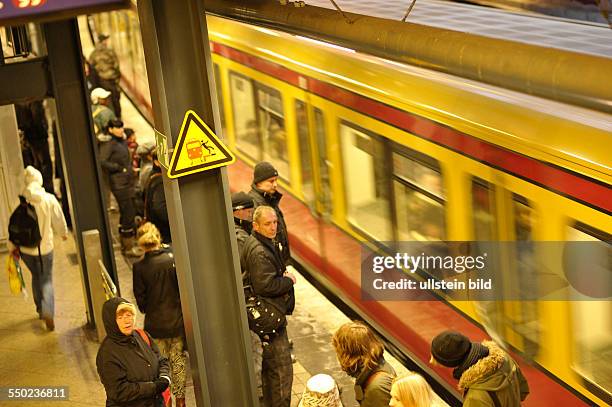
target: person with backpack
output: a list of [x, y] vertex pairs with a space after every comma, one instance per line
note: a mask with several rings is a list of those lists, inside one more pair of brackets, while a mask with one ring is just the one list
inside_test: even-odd
[[19, 207], [13, 213], [9, 221], [9, 250], [14, 257], [23, 259], [32, 275], [32, 292], [38, 315], [45, 323], [49, 331], [54, 331], [54, 295], [52, 281], [54, 241], [54, 235], [58, 234], [63, 240], [67, 240], [67, 227], [61, 206], [54, 195], [45, 191], [43, 187], [43, 179], [41, 173], [33, 167], [29, 166], [24, 170], [25, 186]]
[[441, 332], [432, 340], [431, 347], [432, 363], [453, 368], [453, 377], [459, 381], [458, 386], [459, 390], [463, 392], [463, 406], [470, 407], [519, 407], [529, 393], [528, 384], [516, 362], [493, 341], [473, 342], [464, 335], [458, 332], [449, 330]]

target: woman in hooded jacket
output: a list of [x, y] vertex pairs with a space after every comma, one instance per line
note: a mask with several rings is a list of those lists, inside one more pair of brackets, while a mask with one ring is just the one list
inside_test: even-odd
[[107, 335], [101, 345], [96, 358], [96, 366], [107, 396], [106, 407], [162, 407], [164, 403], [162, 394], [168, 387], [170, 383], [169, 365], [167, 359], [160, 355], [157, 347], [145, 331], [137, 332], [134, 322], [136, 311], [135, 306], [123, 298], [115, 297], [105, 302], [102, 311], [103, 320]]

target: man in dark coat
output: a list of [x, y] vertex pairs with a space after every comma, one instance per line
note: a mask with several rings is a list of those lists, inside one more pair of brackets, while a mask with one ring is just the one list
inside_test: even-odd
[[134, 249], [135, 223], [134, 219], [136, 214], [133, 202], [134, 192], [133, 184], [134, 178], [129, 150], [123, 138], [123, 122], [120, 120], [112, 120], [108, 126], [108, 132], [113, 138], [100, 146], [100, 163], [103, 170], [108, 174], [111, 192], [112, 192], [119, 206], [120, 216], [120, 235], [122, 248], [127, 255], [139, 256], [141, 254]]
[[[292, 273], [286, 271], [278, 242], [275, 240], [278, 224], [275, 210], [267, 206], [259, 206], [255, 211], [253, 217], [253, 232], [246, 241], [242, 253], [243, 261], [248, 271], [252, 289], [257, 296], [265, 298], [269, 304], [288, 315], [292, 314], [295, 304], [295, 299], [293, 286], [297, 280]], [[293, 372], [290, 348], [286, 328], [281, 326], [276, 335], [271, 336], [264, 347], [262, 369], [264, 401], [268, 407], [290, 407]]]
[[156, 151], [152, 151], [152, 155], [153, 165], [150, 174], [143, 191], [144, 198], [144, 214], [146, 219], [154, 224], [160, 231], [163, 243], [170, 244], [172, 239], [168, 215], [163, 182], [162, 170], [161, 165], [158, 159]]
[[453, 377], [459, 381], [458, 387], [464, 397], [463, 406], [470, 407], [520, 407], [521, 403], [529, 393], [528, 384], [518, 365], [493, 341], [472, 342], [465, 336], [458, 332], [452, 331], [444, 331], [436, 336], [432, 341], [431, 347], [432, 361], [441, 365], [454, 368]]
[[278, 223], [278, 229], [276, 239], [280, 245], [281, 255], [284, 263], [288, 264], [291, 255], [290, 251], [287, 228], [282, 211], [279, 206], [280, 201], [283, 195], [278, 190], [278, 172], [269, 162], [260, 162], [255, 167], [253, 181], [249, 194], [253, 199], [255, 204], [255, 208], [262, 205], [270, 206], [275, 210]]
[[[253, 199], [246, 193], [241, 191], [232, 194], [231, 199], [238, 250], [240, 258], [243, 285], [248, 284], [247, 279], [247, 269], [244, 263], [245, 260], [242, 255], [246, 241], [249, 237], [252, 231], [252, 220], [254, 204]], [[263, 400], [262, 373], [263, 351], [262, 342], [259, 336], [250, 329], [251, 344], [258, 394], [259, 399]]]
[[150, 346], [134, 327], [135, 306], [123, 298], [115, 297], [105, 302], [102, 311], [102, 316], [107, 335], [101, 345], [96, 358], [97, 370], [107, 395], [106, 407], [160, 407], [162, 402], [161, 393], [168, 388], [170, 382], [168, 361], [160, 355], [157, 347], [149, 337]]

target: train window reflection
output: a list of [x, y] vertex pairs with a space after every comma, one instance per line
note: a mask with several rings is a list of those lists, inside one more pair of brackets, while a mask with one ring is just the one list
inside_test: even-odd
[[313, 202], [314, 196], [313, 176], [311, 147], [309, 138], [308, 121], [307, 108], [305, 103], [299, 100], [295, 100], [295, 106], [296, 120], [300, 157], [302, 186], [302, 191], [304, 199], [307, 203]]
[[328, 214], [332, 213], [332, 206], [331, 183], [329, 173], [329, 163], [327, 155], [327, 141], [325, 127], [325, 120], [323, 112], [318, 108], [314, 108], [314, 115], [316, 135], [317, 150], [319, 161], [318, 165], [321, 188], [320, 196], [323, 213]]
[[[612, 391], [612, 310], [609, 301], [585, 300], [583, 296], [595, 295], [589, 290], [596, 290], [602, 287], [610, 287], [612, 283], [610, 279], [610, 260], [612, 256], [611, 236], [590, 227], [586, 228], [577, 223], [576, 227], [570, 227], [568, 233], [568, 241], [593, 242], [594, 246], [581, 256], [578, 252], [572, 259], [565, 258], [566, 272], [575, 291], [582, 300], [572, 301], [574, 361], [575, 370], [584, 378], [597, 387], [602, 388], [609, 395]], [[588, 262], [589, 266], [582, 268], [580, 264], [571, 265], [571, 261], [583, 263]], [[590, 270], [590, 275], [584, 275], [583, 270]], [[571, 276], [572, 272], [577, 272], [583, 275], [577, 275]], [[566, 270], [569, 266], [573, 270]]]
[[269, 161], [274, 165], [283, 179], [289, 180], [289, 169], [283, 108], [282, 97], [279, 91], [232, 72], [230, 72], [230, 86], [234, 116], [234, 127], [239, 149], [256, 161]]
[[253, 87], [250, 80], [231, 72], [230, 77], [230, 85], [233, 111], [234, 125], [234, 130], [238, 148], [256, 161], [260, 161], [260, 151], [261, 137], [258, 126], [254, 103]]
[[494, 195], [494, 190], [489, 183], [477, 177], [473, 177], [472, 182], [472, 200], [474, 232], [474, 236], [476, 241], [491, 241], [496, 240], [496, 224], [497, 222], [495, 214]]
[[[429, 157], [426, 157], [427, 165], [412, 158], [396, 152], [393, 156], [393, 180], [398, 240], [435, 241], [445, 240], [445, 224], [444, 195], [441, 176], [437, 162]], [[419, 158], [423, 158], [419, 153]]]
[[346, 123], [342, 123], [340, 128], [347, 208], [347, 219], [350, 224], [363, 231], [380, 241], [389, 241], [393, 239], [390, 218], [390, 212], [389, 193], [385, 176], [385, 166], [384, 145], [378, 137], [368, 132], [351, 127]]
[[223, 134], [225, 134], [226, 127], [225, 114], [222, 86], [221, 81], [220, 68], [218, 64], [213, 64], [214, 69], [215, 85], [217, 95], [217, 99], [219, 108], [220, 118]]

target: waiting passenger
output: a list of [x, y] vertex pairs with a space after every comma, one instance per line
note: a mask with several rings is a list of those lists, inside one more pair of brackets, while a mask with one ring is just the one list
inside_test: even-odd
[[334, 379], [330, 376], [326, 374], [318, 374], [311, 377], [307, 382], [298, 407], [341, 407], [343, 406], [341, 401], [338, 387]]
[[170, 361], [172, 384], [172, 393], [176, 402], [176, 407], [185, 407], [186, 357], [184, 350], [185, 337], [179, 289], [174, 259], [172, 251], [169, 247], [162, 247], [160, 233], [152, 223], [145, 223], [139, 230], [138, 244], [144, 252], [144, 257], [133, 265], [133, 289], [139, 310], [145, 314], [144, 326], [146, 331], [150, 333], [161, 354]]
[[94, 51], [90, 55], [89, 60], [90, 66], [94, 71], [97, 76], [98, 82], [100, 87], [105, 89], [111, 93], [111, 106], [117, 118], [121, 118], [120, 91], [119, 83], [121, 76], [119, 60], [114, 50], [110, 47], [109, 40], [110, 36], [102, 33], [98, 35], [98, 42], [96, 43]]
[[114, 120], [109, 123], [108, 133], [113, 137], [107, 144], [103, 145], [100, 151], [100, 163], [102, 168], [109, 177], [110, 188], [119, 206], [120, 216], [120, 226], [119, 230], [122, 249], [127, 256], [139, 256], [141, 253], [134, 248], [135, 224], [134, 191], [134, 179], [129, 151], [124, 139], [123, 122], [120, 120]]
[[[246, 285], [246, 276], [247, 270], [244, 257], [242, 256], [245, 243], [252, 231], [252, 219], [254, 204], [253, 199], [243, 191], [235, 193], [231, 196], [235, 230], [242, 275], [243, 286]], [[256, 381], [259, 400], [263, 401], [262, 369], [263, 355], [263, 348], [261, 338], [253, 331], [249, 329]]]
[[163, 243], [169, 244], [172, 240], [166, 202], [163, 184], [163, 180], [161, 164], [158, 159], [156, 150], [153, 150], [152, 154], [153, 166], [151, 170], [150, 175], [144, 188], [144, 211], [145, 219], [153, 223], [159, 230], [161, 234]]
[[355, 379], [355, 397], [361, 407], [376, 407], [389, 405], [391, 397], [390, 393], [393, 380], [396, 374], [392, 366], [384, 360], [384, 347], [382, 343], [366, 325], [360, 322], [349, 322], [341, 326], [334, 334], [332, 338], [332, 343], [342, 370]]
[[162, 393], [170, 386], [170, 376], [168, 360], [160, 354], [157, 346], [146, 332], [135, 328], [135, 306], [123, 298], [116, 297], [110, 299], [104, 303], [102, 311], [103, 322], [106, 330], [106, 335], [98, 351], [96, 359], [97, 370], [105, 390], [107, 399], [106, 406], [140, 407], [159, 407], [163, 405]]
[[484, 341], [480, 343], [472, 342], [465, 336], [458, 332], [452, 331], [444, 331], [436, 336], [432, 341], [431, 345], [432, 363], [454, 368], [453, 377], [459, 381], [458, 387], [463, 393], [464, 399], [463, 406], [472, 407], [518, 407], [527, 396], [529, 392], [528, 384], [518, 365], [493, 341]]
[[111, 103], [110, 97], [112, 93], [102, 88], [95, 88], [91, 93], [91, 100], [92, 104], [91, 108], [95, 135], [99, 142], [108, 141], [111, 139], [105, 137], [104, 134], [109, 122], [118, 118], [109, 106]]
[[280, 247], [283, 261], [287, 265], [290, 259], [290, 250], [288, 238], [287, 227], [285, 222], [283, 213], [279, 206], [280, 201], [283, 195], [277, 190], [278, 186], [278, 172], [273, 165], [267, 162], [261, 162], [255, 165], [252, 185], [249, 194], [253, 199], [256, 207], [263, 205], [270, 206], [275, 210], [278, 223], [278, 232], [275, 239], [280, 243]]
[[[252, 290], [258, 297], [263, 299], [269, 305], [268, 309], [272, 307], [277, 311], [289, 315], [293, 312], [295, 305], [295, 298], [293, 286], [297, 279], [291, 272], [286, 272], [279, 246], [275, 239], [277, 232], [277, 219], [275, 210], [267, 206], [260, 206], [255, 211], [253, 217], [253, 229], [252, 233], [245, 242], [243, 251], [244, 263], [248, 272]], [[290, 407], [293, 371], [290, 349], [286, 328], [280, 325], [275, 333], [269, 335], [263, 352], [262, 375], [264, 400], [268, 407]]]
[[425, 379], [421, 375], [411, 372], [394, 380], [391, 390], [391, 399], [389, 405], [391, 407], [429, 407], [437, 405], [434, 401], [434, 394], [431, 388]]

